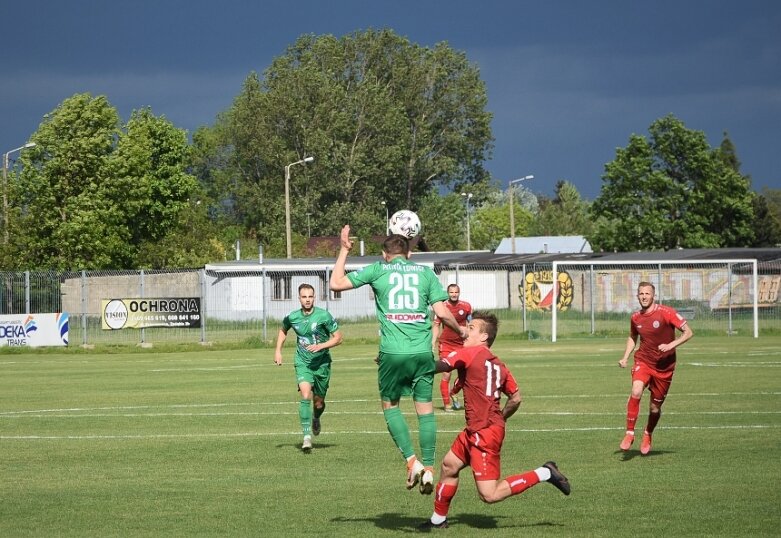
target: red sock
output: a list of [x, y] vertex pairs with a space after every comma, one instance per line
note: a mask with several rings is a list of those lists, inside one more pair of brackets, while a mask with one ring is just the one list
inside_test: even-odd
[[450, 397], [449, 380], [442, 379], [440, 382], [440, 391], [442, 398], [444, 406], [450, 405]]
[[510, 476], [504, 479], [509, 484], [511, 491], [511, 495], [517, 495], [529, 488], [539, 483], [539, 478], [533, 470], [522, 474]]
[[435, 495], [434, 506], [434, 512], [442, 517], [447, 516], [452, 498], [455, 496], [458, 486], [457, 484], [446, 484], [438, 482], [434, 491]]
[[660, 412], [658, 413], [649, 412], [648, 420], [645, 432], [646, 431], [648, 434], [652, 434], [660, 418], [661, 414]]
[[635, 424], [639, 414], [640, 404], [641, 399], [630, 396], [627, 403], [626, 431], [634, 431], [635, 427]]

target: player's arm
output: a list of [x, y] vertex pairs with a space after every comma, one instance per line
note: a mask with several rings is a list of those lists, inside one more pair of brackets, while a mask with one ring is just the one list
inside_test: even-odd
[[344, 291], [354, 288], [353, 284], [347, 277], [345, 268], [348, 256], [353, 244], [349, 237], [350, 227], [346, 224], [341, 231], [340, 238], [340, 250], [338, 255], [329, 280], [329, 286], [332, 291]]
[[669, 343], [660, 345], [659, 348], [660, 351], [665, 352], [669, 351], [681, 345], [693, 337], [693, 331], [690, 327], [688, 321], [680, 328], [681, 334], [678, 338]]
[[505, 420], [506, 421], [518, 410], [522, 402], [522, 398], [520, 388], [511, 394], [509, 394], [505, 404], [502, 410], [502, 414]]
[[342, 342], [342, 332], [338, 330], [332, 333], [330, 338], [325, 342], [309, 345], [306, 349], [311, 352], [315, 352], [334, 347], [339, 346]]
[[459, 325], [453, 315], [447, 307], [444, 301], [440, 301], [432, 304], [432, 308], [434, 312], [438, 317], [442, 323], [449, 327], [456, 333], [460, 335], [464, 340], [468, 335], [466, 328]]
[[621, 368], [625, 368], [629, 357], [634, 350], [636, 346], [638, 335], [636, 334], [630, 334], [626, 342], [624, 355], [619, 361], [619, 365]]
[[435, 364], [435, 369], [436, 373], [449, 372], [455, 368], [450, 363], [445, 360], [438, 360]]
[[438, 343], [439, 337], [441, 333], [441, 324], [438, 317], [435, 316], [435, 318], [432, 323], [432, 350], [435, 356], [438, 356]]
[[275, 357], [274, 361], [276, 365], [281, 365], [283, 360], [282, 357], [282, 348], [286, 340], [287, 331], [283, 330], [281, 327], [278, 332], [275, 353]]

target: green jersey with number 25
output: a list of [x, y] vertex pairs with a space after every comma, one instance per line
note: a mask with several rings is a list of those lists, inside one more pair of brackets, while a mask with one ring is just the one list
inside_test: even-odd
[[429, 312], [429, 305], [449, 299], [447, 293], [431, 268], [413, 263], [402, 256], [394, 259], [390, 262], [376, 262], [354, 272], [348, 273], [347, 277], [355, 288], [369, 284], [374, 291], [376, 307], [376, 314], [379, 321], [381, 338], [380, 351], [385, 353], [402, 354], [417, 354], [431, 351], [431, 316]]

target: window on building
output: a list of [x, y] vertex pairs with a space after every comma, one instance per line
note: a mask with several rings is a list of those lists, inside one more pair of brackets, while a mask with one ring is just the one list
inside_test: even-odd
[[292, 296], [292, 276], [280, 276], [271, 276], [273, 291], [272, 300], [290, 300]]

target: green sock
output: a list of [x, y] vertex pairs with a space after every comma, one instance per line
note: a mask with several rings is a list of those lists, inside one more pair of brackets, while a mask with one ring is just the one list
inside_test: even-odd
[[314, 418], [318, 418], [322, 415], [325, 410], [326, 405], [324, 401], [321, 408], [319, 408], [315, 406], [314, 409]]
[[303, 433], [304, 436], [311, 435], [312, 405], [311, 400], [304, 399], [300, 401], [299, 408], [299, 414], [300, 422]]
[[433, 466], [435, 462], [436, 434], [437, 425], [434, 413], [433, 413], [418, 416], [419, 430], [419, 440], [421, 448], [422, 462], [425, 467]]
[[405, 459], [415, 454], [412, 444], [408, 425], [401, 412], [400, 408], [394, 407], [389, 409], [385, 409], [383, 412], [388, 430], [393, 440]]

